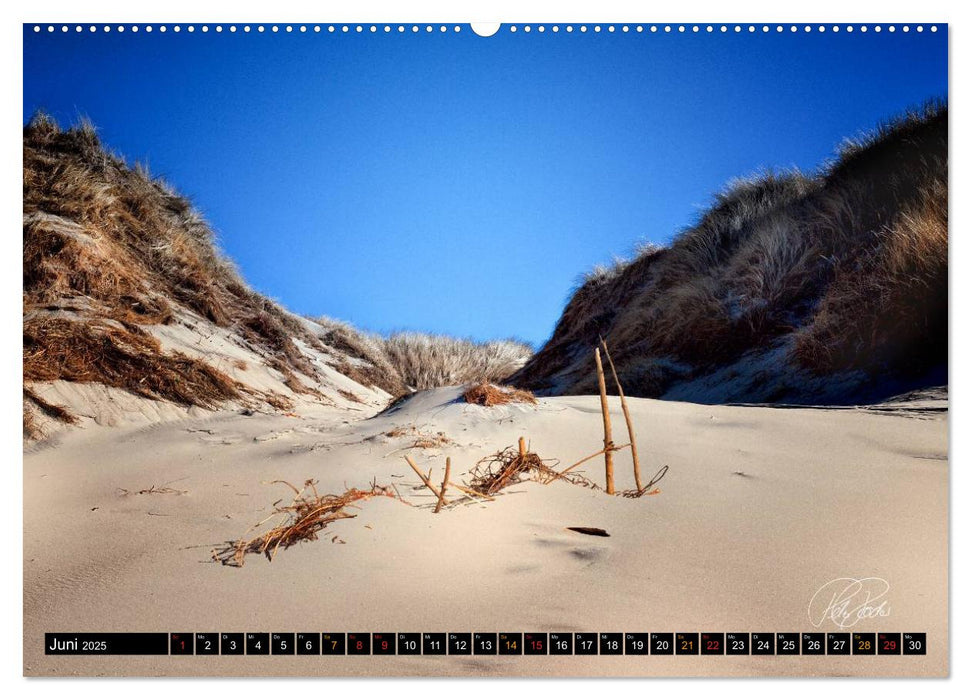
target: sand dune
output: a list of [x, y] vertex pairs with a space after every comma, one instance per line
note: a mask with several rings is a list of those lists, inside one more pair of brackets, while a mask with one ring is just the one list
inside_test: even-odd
[[630, 395], [714, 404], [729, 402], [811, 404], [874, 403], [903, 392], [947, 383], [948, 235], [948, 117], [946, 105], [931, 102], [921, 109], [902, 114], [865, 136], [843, 142], [836, 155], [813, 173], [765, 173], [731, 182], [692, 225], [676, 234], [669, 246], [643, 245], [634, 257], [588, 273], [569, 299], [550, 339], [509, 382], [550, 395], [596, 393], [590, 349], [603, 337], [611, 349], [622, 384]]
[[[89, 427], [28, 448], [24, 460], [24, 672], [28, 675], [803, 675], [945, 675], [947, 666], [947, 413], [708, 406], [634, 398], [631, 406], [646, 473], [669, 464], [658, 495], [628, 500], [560, 482], [548, 486], [529, 481], [508, 489], [491, 504], [459, 502], [434, 515], [430, 499], [402, 458], [407, 453], [440, 479], [446, 455], [460, 479], [477, 460], [526, 436], [533, 452], [567, 464], [601, 447], [601, 419], [597, 396], [544, 398], [535, 406], [478, 407], [459, 402], [460, 388], [424, 391], [390, 412], [375, 416], [312, 404], [296, 416], [220, 412], [139, 427]], [[854, 630], [927, 632], [928, 656], [831, 657], [582, 657], [55, 657], [42, 654], [43, 633], [53, 631], [622, 631], [814, 631], [806, 612], [814, 592], [833, 578], [875, 576], [889, 581], [890, 616], [860, 623]], [[241, 569], [219, 565], [209, 559], [213, 545], [240, 537], [288, 492], [276, 479], [298, 483], [314, 477], [322, 493], [392, 481], [414, 508], [392, 499], [373, 499], [352, 518], [331, 524], [318, 540], [284, 550], [271, 562], [251, 554]], [[415, 434], [387, 437], [396, 426], [447, 435], [453, 444], [434, 449], [409, 449]], [[632, 488], [629, 455], [617, 453], [617, 489]], [[603, 527], [611, 537], [597, 538], [568, 531], [567, 526]], [[165, 484], [185, 494], [125, 494]], [[602, 462], [585, 464], [587, 475], [602, 484]]]

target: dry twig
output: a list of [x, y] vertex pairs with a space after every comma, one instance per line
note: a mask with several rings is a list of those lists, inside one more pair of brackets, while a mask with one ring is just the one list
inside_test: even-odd
[[[585, 457], [571, 465], [565, 469], [557, 473], [551, 480], [552, 481], [562, 477], [566, 475], [574, 469], [584, 463], [594, 458], [603, 454], [608, 450], [602, 449], [594, 453]], [[618, 451], [629, 446], [629, 443], [622, 445], [610, 447], [610, 451]]]
[[405, 459], [409, 465], [415, 472], [426, 486], [437, 498], [441, 498], [441, 495], [434, 485], [430, 482], [430, 477], [421, 472], [410, 456], [405, 456]]
[[645, 495], [657, 495], [661, 493], [659, 488], [652, 489], [666, 474], [669, 468], [668, 465], [664, 465], [647, 484], [641, 488], [622, 492], [621, 495], [627, 498], [639, 498]]

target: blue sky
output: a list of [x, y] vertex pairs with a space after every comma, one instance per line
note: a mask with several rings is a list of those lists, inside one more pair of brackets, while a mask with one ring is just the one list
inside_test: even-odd
[[188, 32], [35, 33], [30, 25], [24, 27], [24, 120], [41, 108], [65, 125], [89, 116], [110, 149], [147, 165], [192, 200], [214, 227], [221, 246], [252, 286], [301, 314], [335, 316], [372, 331], [421, 330], [483, 339], [513, 336], [538, 344], [548, 337], [580, 274], [647, 241], [663, 244], [692, 222], [728, 180], [768, 168], [817, 168], [841, 141], [925, 99], [947, 96], [947, 31], [891, 32], [676, 33], [508, 32], [482, 39], [463, 26], [461, 32], [294, 33]]

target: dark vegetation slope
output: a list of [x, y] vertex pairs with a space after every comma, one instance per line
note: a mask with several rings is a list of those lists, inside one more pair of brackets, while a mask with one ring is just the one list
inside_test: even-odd
[[948, 116], [946, 106], [934, 103], [894, 120], [861, 139], [845, 143], [833, 161], [816, 174], [770, 174], [733, 183], [695, 225], [678, 235], [668, 248], [647, 248], [632, 260], [592, 273], [574, 293], [548, 342], [510, 381], [521, 387], [554, 394], [591, 393], [597, 390], [591, 354], [600, 337], [606, 339], [626, 391], [634, 395], [709, 401], [831, 402], [848, 403], [877, 400], [900, 390], [946, 381], [947, 348], [948, 196]]

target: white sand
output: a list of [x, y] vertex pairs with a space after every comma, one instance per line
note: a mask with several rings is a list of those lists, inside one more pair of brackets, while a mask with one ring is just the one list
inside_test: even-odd
[[[357, 517], [332, 524], [319, 539], [281, 552], [272, 563], [252, 554], [240, 570], [210, 562], [211, 545], [242, 536], [288, 490], [265, 481], [318, 479], [321, 492], [392, 482], [414, 503], [430, 503], [402, 458], [408, 452], [440, 480], [446, 454], [459, 478], [480, 458], [526, 436], [534, 452], [567, 464], [601, 447], [601, 421], [597, 397], [545, 398], [538, 407], [475, 407], [455, 402], [456, 389], [426, 392], [393, 413], [367, 420], [345, 408], [305, 407], [300, 417], [225, 414], [183, 418], [139, 428], [88, 426], [66, 432], [54, 443], [29, 449], [24, 459], [24, 670], [27, 675], [889, 675], [947, 674], [947, 414], [924, 418], [854, 410], [718, 407], [646, 400], [631, 400], [646, 477], [668, 464], [659, 495], [630, 500], [565, 484], [523, 483], [488, 505], [459, 504], [437, 515], [386, 498], [365, 502]], [[831, 657], [583, 657], [55, 657], [42, 654], [44, 631], [280, 631], [526, 631], [813, 632], [806, 610], [815, 591], [832, 578], [881, 576], [889, 582], [890, 617], [859, 623], [855, 631], [927, 632], [928, 656]], [[428, 434], [443, 430], [456, 444], [436, 450], [404, 450], [414, 438], [380, 436], [395, 426], [413, 426]], [[118, 489], [134, 491], [168, 483], [186, 495], [122, 495]], [[628, 452], [617, 455], [618, 488], [632, 488]], [[567, 531], [568, 526], [604, 527], [612, 537], [596, 538]], [[617, 442], [626, 434], [619, 407], [612, 398]], [[602, 460], [584, 466], [587, 475], [603, 483]]]

